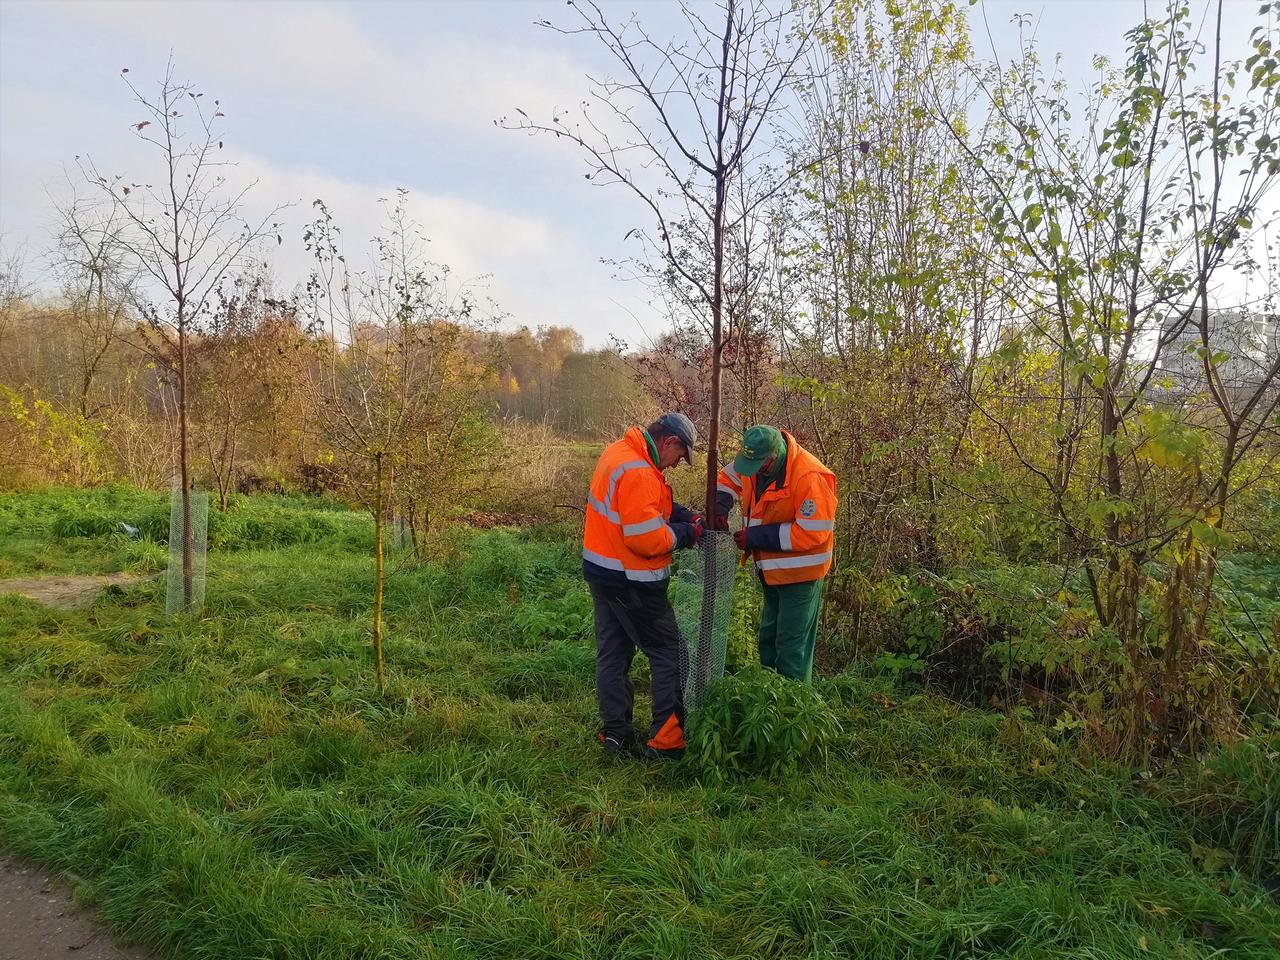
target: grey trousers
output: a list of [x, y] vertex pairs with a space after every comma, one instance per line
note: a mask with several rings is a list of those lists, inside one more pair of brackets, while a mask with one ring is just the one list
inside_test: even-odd
[[597, 650], [597, 692], [604, 735], [624, 740], [634, 737], [633, 713], [634, 689], [629, 672], [636, 650], [641, 650], [649, 659], [652, 682], [652, 700], [653, 714], [649, 737], [654, 737], [673, 714], [683, 729], [684, 722], [681, 638], [666, 591], [589, 583], [593, 600]]

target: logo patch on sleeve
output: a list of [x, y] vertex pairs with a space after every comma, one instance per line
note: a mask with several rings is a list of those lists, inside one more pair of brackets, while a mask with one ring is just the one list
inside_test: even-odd
[[807, 519], [812, 517], [816, 512], [816, 502], [812, 499], [806, 499], [802, 504], [800, 508], [800, 515]]

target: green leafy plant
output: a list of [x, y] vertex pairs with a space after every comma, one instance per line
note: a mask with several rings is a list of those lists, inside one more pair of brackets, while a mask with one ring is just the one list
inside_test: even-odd
[[592, 626], [592, 609], [584, 591], [580, 588], [576, 591], [522, 603], [513, 611], [513, 619], [527, 642], [538, 641], [562, 642], [583, 640], [588, 636]]
[[925, 672], [926, 664], [918, 655], [914, 654], [903, 655], [890, 653], [883, 653], [876, 658], [875, 663], [876, 667], [896, 679], [905, 676], [919, 676]]
[[689, 754], [702, 775], [714, 781], [758, 775], [776, 778], [805, 764], [824, 762], [841, 727], [834, 713], [812, 686], [787, 679], [760, 666], [750, 666], [735, 674], [727, 676], [712, 687], [704, 704], [690, 721]]
[[121, 532], [122, 528], [119, 520], [106, 513], [90, 508], [69, 507], [59, 513], [53, 522], [51, 530], [54, 536], [61, 539], [73, 537], [102, 537]]

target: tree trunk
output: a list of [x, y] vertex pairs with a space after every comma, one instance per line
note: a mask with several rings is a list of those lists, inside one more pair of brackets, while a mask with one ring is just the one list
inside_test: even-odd
[[182, 510], [182, 572], [184, 609], [190, 609], [193, 599], [194, 563], [190, 491], [189, 438], [187, 396], [187, 367], [186, 332], [184, 306], [179, 303], [178, 318], [178, 371], [180, 442], [179, 450]]
[[221, 446], [214, 468], [215, 478], [218, 485], [219, 501], [219, 512], [227, 512], [230, 488], [234, 477], [236, 454], [235, 415], [234, 405], [228, 396], [224, 409], [224, 424], [222, 433]]
[[224, 430], [220, 451], [215, 455], [211, 455], [212, 469], [218, 489], [218, 507], [220, 512], [227, 511], [230, 479], [230, 469], [226, 468], [227, 458], [227, 444], [226, 431]]
[[378, 690], [380, 694], [385, 693], [385, 680], [382, 635], [382, 622], [384, 575], [384, 529], [383, 514], [384, 510], [382, 452], [375, 454], [375, 491], [376, 503], [373, 511], [375, 526], [375, 570], [373, 636], [373, 649]]
[[[721, 349], [722, 270], [721, 206], [722, 200], [722, 185], [717, 184], [717, 220], [715, 226], [712, 378], [708, 429], [705, 504], [705, 516], [715, 518], [717, 509], [717, 482], [719, 470], [719, 456], [718, 452], [721, 387], [720, 371]], [[704, 689], [709, 679], [717, 578], [717, 551], [709, 547], [703, 550], [704, 575], [703, 592], [697, 651], [697, 690]]]
[[[705, 517], [716, 517], [717, 482], [719, 469], [719, 443], [721, 392], [723, 286], [724, 212], [728, 174], [723, 157], [723, 143], [727, 94], [725, 84], [732, 36], [735, 2], [729, 0], [726, 11], [726, 26], [722, 50], [720, 106], [717, 119], [718, 144], [715, 175], [715, 202], [713, 217], [712, 361], [708, 432], [706, 455]], [[701, 692], [709, 681], [717, 579], [716, 550], [707, 548], [703, 551], [704, 579], [696, 659], [696, 689]]]
[[[1113, 503], [1121, 499], [1122, 483], [1119, 458], [1116, 448], [1120, 426], [1111, 385], [1108, 380], [1102, 398], [1100, 439], [1103, 458], [1104, 482], [1108, 497]], [[1113, 507], [1106, 514], [1104, 529], [1108, 570], [1109, 576], [1113, 579], [1119, 576], [1121, 571], [1120, 540], [1120, 517]], [[1103, 612], [1103, 622], [1124, 623], [1126, 611], [1117, 610], [1118, 597], [1124, 593], [1112, 591], [1110, 608]], [[1124, 626], [1119, 626], [1122, 644], [1128, 639], [1124, 634]]]

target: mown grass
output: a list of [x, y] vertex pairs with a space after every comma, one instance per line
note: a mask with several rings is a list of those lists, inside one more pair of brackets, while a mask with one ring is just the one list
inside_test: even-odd
[[[367, 643], [370, 573], [359, 519], [332, 511], [335, 529], [319, 542], [211, 552], [207, 608], [200, 616], [164, 616], [158, 583], [116, 591], [86, 611], [53, 612], [17, 597], [0, 597], [0, 843], [80, 877], [109, 923], [179, 958], [593, 958], [1274, 957], [1280, 946], [1280, 908], [1265, 888], [1198, 842], [1176, 807], [1134, 787], [1132, 771], [1087, 765], [1066, 743], [1030, 721], [970, 709], [854, 672], [817, 685], [840, 725], [825, 762], [777, 777], [713, 781], [691, 765], [606, 764], [596, 751], [589, 602], [566, 531], [492, 532], [443, 545], [440, 561], [396, 575], [387, 594], [389, 692], [376, 697]], [[63, 493], [0, 499], [0, 554], [15, 573], [125, 562], [112, 535], [52, 541], [53, 498], [72, 511], [77, 498]]]

